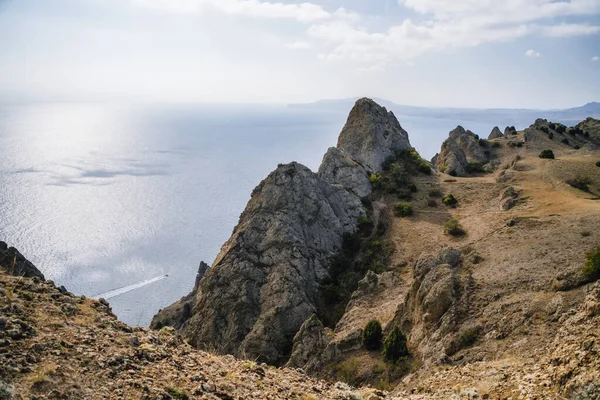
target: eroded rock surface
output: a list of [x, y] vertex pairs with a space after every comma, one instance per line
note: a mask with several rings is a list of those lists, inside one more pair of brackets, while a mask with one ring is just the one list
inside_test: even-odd
[[499, 126], [495, 126], [488, 137], [490, 140], [503, 137], [503, 134], [498, 127]]
[[440, 153], [435, 158], [435, 165], [438, 170], [457, 176], [465, 176], [467, 173], [467, 165], [474, 162], [484, 165], [489, 161], [489, 152], [479, 144], [479, 140], [475, 134], [469, 130], [465, 130], [462, 126], [459, 126], [449, 133], [449, 138], [443, 142]]
[[398, 150], [411, 148], [407, 132], [402, 127], [392, 112], [379, 105], [371, 99], [364, 98], [357, 101], [350, 113], [346, 123], [338, 139], [337, 148], [341, 150], [363, 166], [367, 171], [376, 172], [381, 170], [382, 163]]
[[5, 242], [0, 241], [0, 267], [12, 275], [27, 277], [36, 277], [42, 280], [45, 279], [43, 274], [14, 247], [8, 247]]
[[181, 332], [196, 347], [215, 349], [219, 352], [260, 359], [270, 363], [279, 363], [289, 356], [292, 346], [292, 340], [305, 320], [315, 312], [315, 300], [319, 287], [319, 281], [326, 275], [330, 257], [341, 248], [343, 234], [355, 232], [358, 218], [364, 211], [359, 199], [342, 188], [331, 185], [301, 164], [293, 163], [280, 166], [263, 181], [256, 188], [231, 237], [223, 246], [212, 267], [201, 281], [192, 316]]
[[372, 186], [367, 172], [363, 166], [342, 151], [337, 148], [329, 148], [323, 159], [322, 163], [317, 174], [324, 180], [332, 184], [340, 185], [345, 189], [361, 197], [369, 195], [372, 191]]

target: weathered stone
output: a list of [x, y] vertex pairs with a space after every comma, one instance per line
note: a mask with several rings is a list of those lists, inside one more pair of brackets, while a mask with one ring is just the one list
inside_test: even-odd
[[503, 135], [499, 128], [496, 126], [495, 126], [488, 137], [490, 140], [503, 137]]
[[469, 163], [474, 162], [485, 164], [489, 161], [489, 156], [485, 149], [480, 146], [478, 138], [473, 132], [466, 130], [463, 127], [459, 126], [449, 133], [449, 138], [444, 141], [439, 154], [434, 158], [435, 162], [435, 167], [439, 170], [455, 176], [465, 176], [467, 173], [467, 167]]
[[281, 165], [256, 188], [230, 239], [226, 242], [211, 268], [202, 279], [190, 320], [183, 326], [182, 335], [194, 346], [215, 349], [220, 352], [260, 359], [272, 363], [281, 362], [290, 352], [293, 338], [306, 319], [315, 312], [315, 305], [320, 279], [326, 276], [330, 257], [341, 248], [343, 234], [355, 232], [358, 217], [365, 213], [359, 199], [342, 188], [330, 185], [307, 168], [297, 163]]
[[320, 366], [313, 363], [319, 359], [315, 356], [324, 350], [331, 340], [331, 334], [327, 334], [326, 330], [321, 322], [314, 313], [310, 318], [305, 321], [294, 338], [292, 353], [285, 367], [298, 368], [302, 368], [309, 371]]
[[14, 247], [8, 247], [5, 242], [0, 241], [0, 267], [10, 274], [15, 276], [34, 277], [44, 280], [44, 275]]
[[357, 101], [350, 113], [346, 123], [338, 139], [337, 148], [341, 150], [363, 166], [367, 171], [376, 172], [380, 171], [384, 161], [398, 150], [411, 148], [407, 132], [402, 127], [392, 112], [379, 105], [371, 99], [364, 98]]
[[329, 148], [323, 159], [322, 163], [317, 174], [324, 180], [332, 184], [340, 185], [345, 189], [361, 197], [369, 195], [372, 191], [372, 186], [369, 179], [369, 175], [362, 165], [355, 161], [349, 156], [337, 148]]

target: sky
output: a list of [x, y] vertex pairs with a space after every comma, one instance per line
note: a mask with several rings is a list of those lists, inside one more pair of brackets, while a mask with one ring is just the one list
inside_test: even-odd
[[0, 0], [0, 102], [43, 101], [128, 101], [230, 103], [292, 103], [367, 96], [381, 98], [405, 105], [490, 108], [566, 108], [600, 100], [600, 0], [270, 0]]

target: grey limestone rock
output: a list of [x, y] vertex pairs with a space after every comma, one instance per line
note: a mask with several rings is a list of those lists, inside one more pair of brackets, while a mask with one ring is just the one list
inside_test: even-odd
[[15, 276], [36, 277], [42, 280], [45, 280], [44, 275], [14, 247], [8, 247], [5, 242], [0, 241], [0, 267], [10, 274]]
[[465, 176], [467, 173], [467, 167], [468, 163], [475, 162], [486, 164], [489, 160], [489, 153], [480, 145], [477, 137], [473, 132], [466, 130], [461, 126], [457, 126], [454, 130], [449, 133], [449, 138], [444, 141], [439, 154], [435, 160], [437, 169], [455, 176]]
[[337, 148], [333, 147], [329, 148], [323, 159], [322, 163], [317, 174], [324, 180], [332, 184], [337, 184], [360, 197], [368, 196], [372, 191], [372, 186], [369, 179], [369, 175], [362, 165], [355, 161], [349, 156]]
[[503, 137], [503, 135], [499, 128], [496, 126], [495, 126], [488, 137], [490, 140]]

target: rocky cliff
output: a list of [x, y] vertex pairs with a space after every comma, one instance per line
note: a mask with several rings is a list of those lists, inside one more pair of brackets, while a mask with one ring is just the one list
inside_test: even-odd
[[488, 164], [490, 157], [489, 150], [483, 147], [478, 136], [469, 130], [465, 130], [462, 126], [459, 126], [449, 133], [449, 138], [443, 142], [440, 152], [435, 159], [435, 165], [437, 169], [448, 174], [458, 176], [465, 176], [469, 172], [469, 164], [476, 163], [480, 165]]
[[10, 247], [4, 242], [0, 241], [0, 267], [9, 273], [17, 276], [34, 277], [44, 280], [44, 275], [14, 247]]

